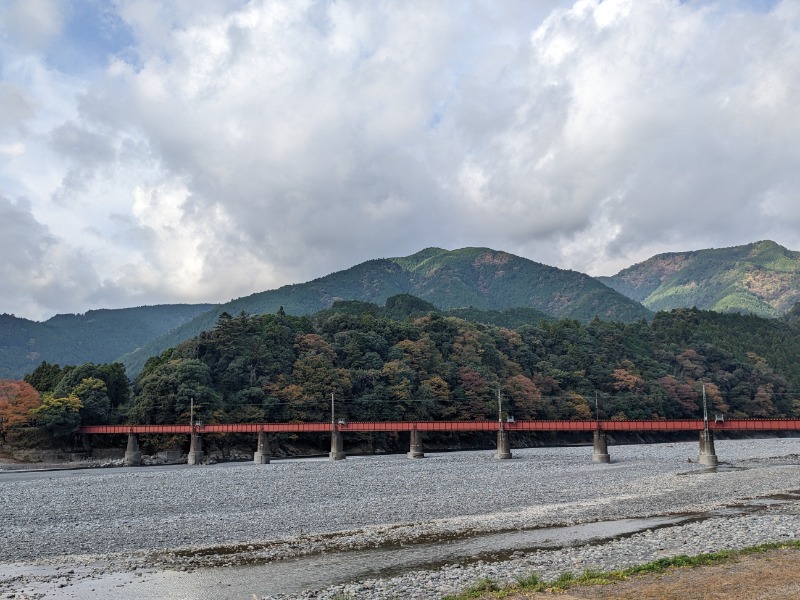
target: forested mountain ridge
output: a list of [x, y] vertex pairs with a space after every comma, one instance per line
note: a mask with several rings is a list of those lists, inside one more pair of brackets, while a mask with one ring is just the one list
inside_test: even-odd
[[290, 315], [307, 315], [329, 308], [338, 300], [355, 300], [380, 304], [395, 294], [410, 294], [430, 302], [441, 310], [462, 309], [502, 310], [512, 308], [534, 309], [555, 318], [573, 318], [586, 322], [594, 318], [627, 322], [650, 317], [651, 313], [639, 304], [585, 274], [551, 267], [515, 255], [486, 248], [467, 248], [450, 251], [437, 248], [429, 248], [408, 257], [370, 260], [350, 268], [305, 283], [291, 285], [246, 296], [221, 305], [120, 358], [130, 374], [137, 374], [149, 357], [209, 329], [223, 313], [235, 315], [243, 311], [249, 314], [275, 313], [281, 306]]
[[785, 315], [800, 299], [800, 252], [791, 251], [771, 241], [763, 241], [736, 247], [660, 254], [623, 270], [611, 277], [597, 277], [605, 284], [654, 311], [693, 306], [719, 312], [740, 312], [775, 318]]
[[469, 307], [487, 310], [499, 310], [511, 308], [534, 308], [556, 318], [574, 318], [585, 322], [597, 317], [602, 319], [628, 322], [651, 316], [636, 302], [632, 303], [622, 299], [605, 285], [598, 285], [595, 279], [582, 273], [549, 266], [511, 254], [486, 248], [467, 248], [450, 251], [434, 248], [428, 248], [412, 256], [390, 259], [407, 269], [411, 276], [412, 288], [407, 292], [430, 302], [443, 310]]
[[110, 363], [151, 339], [207, 311], [213, 304], [179, 304], [117, 309], [92, 310], [80, 315], [72, 314], [59, 314], [41, 323], [7, 314], [0, 314], [0, 378], [20, 378], [44, 361], [63, 364], [100, 363]]
[[496, 310], [525, 307], [536, 309], [556, 318], [576, 318], [585, 322], [597, 317], [607, 320], [631, 321], [650, 316], [640, 305], [584, 274], [548, 266], [515, 255], [486, 248], [467, 248], [451, 251], [435, 248], [429, 248], [408, 257], [370, 260], [350, 268], [305, 283], [289, 285], [240, 298], [214, 308], [217, 312], [261, 314], [276, 312], [281, 305], [288, 314], [305, 315], [329, 308], [338, 300], [356, 300], [381, 304], [392, 295], [410, 294], [427, 301], [442, 310], [469, 308]]
[[331, 392], [337, 399], [337, 416], [352, 420], [467, 420], [496, 418], [496, 392], [502, 391], [505, 408], [518, 419], [592, 419], [596, 393], [602, 419], [701, 418], [704, 391], [710, 410], [734, 417], [796, 417], [800, 414], [800, 330], [787, 323], [753, 316], [686, 309], [658, 313], [651, 322], [620, 323], [594, 320], [587, 324], [573, 320], [543, 321], [513, 329], [473, 323], [435, 313], [415, 317], [422, 307], [409, 297], [380, 307], [358, 302], [345, 302], [311, 316], [296, 317], [283, 314], [223, 316], [212, 329], [150, 359], [134, 384], [126, 418], [135, 423], [187, 423], [190, 399], [204, 422], [321, 421], [329, 418]]

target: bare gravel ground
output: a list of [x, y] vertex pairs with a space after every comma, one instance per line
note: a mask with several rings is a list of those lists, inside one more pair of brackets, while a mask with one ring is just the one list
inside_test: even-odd
[[[265, 564], [291, 557], [333, 552], [347, 562], [353, 550], [401, 546], [487, 534], [635, 518], [697, 516], [695, 520], [615, 539], [527, 548], [510, 556], [464, 558], [446, 565], [340, 584], [322, 580], [314, 584], [314, 591], [271, 595], [275, 598], [287, 598], [430, 599], [458, 591], [484, 575], [506, 582], [534, 571], [549, 579], [567, 570], [620, 568], [675, 554], [693, 554], [800, 537], [800, 439], [717, 441], [717, 452], [723, 464], [717, 469], [705, 469], [688, 460], [697, 457], [697, 443], [660, 444], [611, 447], [612, 465], [592, 464], [588, 447], [515, 450], [513, 461], [495, 461], [490, 451], [438, 454], [414, 462], [402, 456], [353, 457], [334, 463], [322, 460], [276, 461], [269, 465], [246, 464], [104, 469], [38, 473], [0, 472], [0, 597], [54, 597], [83, 580], [103, 581], [119, 574], [213, 569], [253, 562]], [[256, 586], [251, 594], [264, 595]]]

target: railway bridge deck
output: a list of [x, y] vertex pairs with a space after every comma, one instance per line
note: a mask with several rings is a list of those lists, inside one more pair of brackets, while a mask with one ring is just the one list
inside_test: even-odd
[[278, 433], [331, 433], [330, 460], [345, 459], [342, 436], [347, 433], [376, 432], [409, 432], [409, 458], [423, 458], [422, 432], [497, 432], [497, 459], [511, 459], [510, 435], [517, 432], [592, 432], [594, 442], [592, 456], [593, 462], [610, 462], [607, 441], [607, 432], [664, 432], [699, 431], [699, 447], [698, 462], [705, 465], [716, 465], [718, 461], [714, 446], [714, 432], [758, 432], [800, 431], [800, 419], [735, 419], [725, 420], [681, 419], [677, 420], [573, 420], [481, 421], [427, 421], [317, 422], [149, 425], [109, 425], [87, 426], [79, 428], [78, 433], [89, 435], [127, 434], [128, 438], [124, 464], [133, 466], [141, 463], [138, 436], [144, 434], [190, 434], [189, 465], [203, 462], [202, 434], [250, 433], [257, 434], [258, 440], [253, 462], [266, 465], [270, 460], [268, 435]]

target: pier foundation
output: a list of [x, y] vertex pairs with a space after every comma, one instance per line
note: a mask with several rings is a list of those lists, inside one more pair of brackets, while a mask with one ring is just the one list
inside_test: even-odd
[[698, 457], [698, 463], [703, 465], [712, 466], [718, 466], [718, 459], [715, 451], [713, 433], [708, 429], [703, 429], [699, 435], [699, 445], [700, 451]]
[[510, 450], [509, 433], [502, 428], [498, 430], [497, 439], [497, 450], [494, 456], [497, 459], [511, 459], [512, 455]]
[[331, 435], [331, 450], [329, 456], [329, 460], [333, 461], [342, 460], [346, 458], [345, 452], [343, 450], [343, 441], [341, 432], [334, 430]]
[[142, 454], [139, 447], [137, 434], [133, 433], [129, 433], [128, 436], [126, 451], [124, 457], [124, 466], [140, 466], [142, 462]]
[[257, 449], [254, 455], [254, 464], [269, 464], [270, 462], [269, 440], [268, 435], [265, 431], [260, 431], [258, 434]]
[[195, 465], [200, 464], [204, 461], [205, 454], [202, 448], [202, 439], [200, 433], [191, 433], [190, 449], [187, 461], [189, 465]]
[[607, 447], [607, 438], [606, 434], [598, 429], [594, 431], [594, 440], [592, 458], [592, 462], [610, 463], [610, 456]]
[[408, 458], [416, 459], [425, 457], [422, 445], [421, 436], [421, 432], [416, 429], [412, 429], [410, 432], [410, 449], [407, 454]]

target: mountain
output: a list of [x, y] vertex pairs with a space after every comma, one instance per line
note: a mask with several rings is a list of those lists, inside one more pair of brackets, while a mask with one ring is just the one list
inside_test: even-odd
[[695, 307], [720, 312], [732, 312], [749, 313], [775, 319], [789, 312], [800, 299], [800, 252], [791, 251], [771, 241], [761, 241], [751, 244], [726, 248], [660, 254], [623, 270], [611, 277], [597, 277], [600, 281], [653, 311]]
[[511, 308], [534, 308], [556, 318], [572, 318], [587, 322], [596, 317], [603, 319], [628, 322], [651, 316], [638, 304], [629, 300], [584, 274], [545, 265], [507, 253], [484, 248], [468, 248], [452, 251], [430, 248], [409, 257], [390, 259], [407, 271], [413, 286], [409, 292], [445, 310], [470, 307], [485, 310], [501, 310]]
[[328, 309], [340, 300], [383, 305], [388, 298], [397, 296], [400, 305], [386, 308], [423, 314], [433, 309], [471, 321], [509, 327], [536, 322], [543, 318], [632, 322], [653, 316], [651, 312], [692, 306], [713, 311], [750, 313], [771, 318], [783, 316], [788, 323], [800, 321], [800, 255], [768, 240], [738, 247], [662, 254], [628, 268], [611, 277], [592, 278], [580, 273], [551, 267], [507, 253], [486, 248], [467, 248], [451, 251], [431, 247], [410, 256], [371, 260], [315, 280], [246, 296], [221, 305], [166, 305], [115, 310], [94, 310], [82, 315], [58, 315], [42, 323], [0, 314], [0, 378], [19, 378], [43, 361], [62, 364], [102, 363], [122, 360], [131, 377], [139, 373], [148, 358], [214, 327], [222, 313], [274, 314], [281, 306], [289, 314], [301, 316]]
[[596, 318], [628, 322], [650, 317], [651, 313], [639, 304], [585, 274], [548, 266], [507, 253], [486, 248], [467, 248], [450, 251], [437, 248], [428, 248], [411, 256], [367, 261], [351, 268], [300, 284], [290, 285], [240, 298], [216, 307], [166, 334], [154, 339], [121, 359], [131, 376], [140, 372], [147, 358], [213, 327], [223, 311], [235, 316], [243, 311], [250, 314], [275, 313], [281, 306], [290, 315], [307, 315], [329, 308], [338, 300], [355, 300], [382, 305], [391, 295], [410, 294], [428, 302], [442, 310], [472, 308], [493, 311], [515, 308], [531, 308], [556, 318], [571, 318], [586, 322]]
[[208, 311], [214, 305], [208, 304], [185, 305], [181, 304], [119, 309], [93, 310], [81, 315], [71, 314], [59, 314], [44, 322], [37, 322], [7, 314], [0, 314], [0, 378], [20, 378], [44, 361], [57, 364], [110, 363], [153, 338]]

